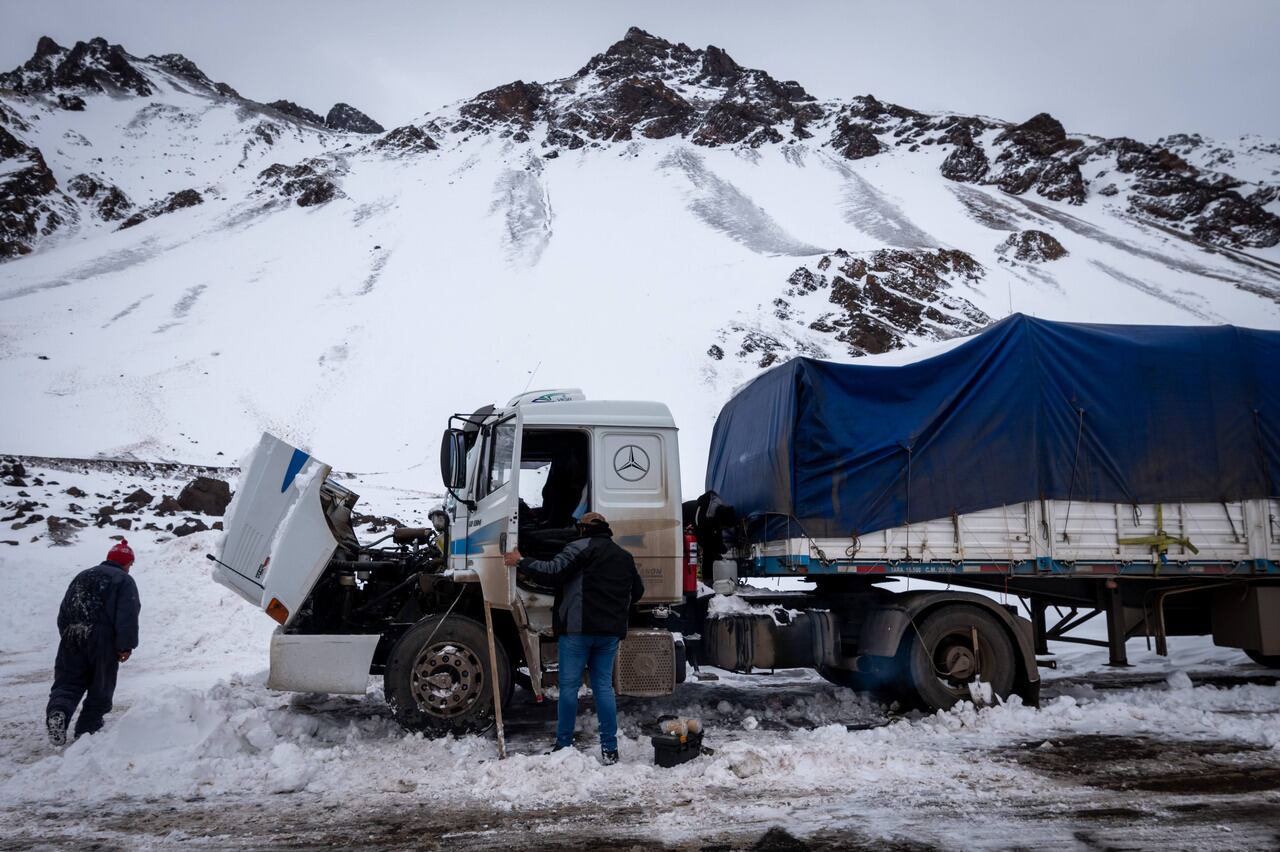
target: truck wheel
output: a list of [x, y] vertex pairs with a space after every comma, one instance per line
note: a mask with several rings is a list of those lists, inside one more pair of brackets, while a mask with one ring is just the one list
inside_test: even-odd
[[1280, 655], [1270, 655], [1252, 650], [1245, 650], [1244, 653], [1253, 661], [1259, 665], [1267, 668], [1280, 669]]
[[[417, 623], [398, 640], [389, 654], [384, 676], [384, 692], [397, 720], [404, 728], [433, 736], [483, 732], [493, 725], [493, 686], [488, 651], [488, 638], [483, 625], [465, 616], [451, 615], [447, 617], [432, 616]], [[505, 706], [511, 701], [512, 680], [508, 658], [501, 643], [496, 643], [500, 696]]]
[[[990, 684], [995, 694], [1004, 699], [1012, 692], [1015, 681], [1015, 653], [1008, 634], [993, 616], [973, 606], [952, 605], [930, 612], [909, 631], [903, 643], [903, 667], [909, 683], [923, 706], [930, 710], [948, 709], [958, 701], [971, 698], [969, 684], [975, 677]], [[973, 639], [974, 629], [978, 638], [976, 654]]]

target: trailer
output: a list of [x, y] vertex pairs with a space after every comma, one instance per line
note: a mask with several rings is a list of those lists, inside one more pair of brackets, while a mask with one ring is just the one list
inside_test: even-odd
[[[517, 683], [539, 697], [557, 676], [552, 590], [524, 585], [501, 561], [509, 549], [547, 558], [572, 538], [574, 519], [589, 510], [604, 514], [646, 582], [613, 675], [620, 694], [668, 695], [683, 678], [687, 655], [735, 671], [811, 666], [835, 683], [880, 690], [922, 708], [946, 708], [958, 701], [1038, 700], [1038, 662], [1051, 640], [1097, 642], [1074, 634], [1088, 619], [1105, 618], [1112, 665], [1125, 665], [1125, 639], [1147, 635], [1164, 654], [1169, 636], [1206, 634], [1270, 667], [1280, 661], [1280, 333], [1228, 327], [1196, 328], [1073, 325], [1012, 316], [937, 357], [893, 369], [796, 359], [763, 374], [736, 393], [717, 420], [703, 494], [682, 500], [677, 425], [662, 403], [587, 400], [579, 390], [539, 391], [451, 418], [441, 445], [441, 475], [449, 495], [428, 529], [402, 529], [372, 544], [359, 543], [349, 521], [356, 499], [324, 463], [268, 434], [248, 460], [225, 524], [214, 576], [281, 623], [272, 639], [270, 686], [301, 691], [364, 692], [370, 674], [380, 675], [398, 721], [431, 733], [483, 730]], [[707, 616], [697, 580], [725, 595], [740, 594], [753, 578], [801, 579], [803, 591], [750, 596], [751, 605]], [[939, 589], [897, 592], [886, 585], [895, 576], [936, 579]], [[1023, 609], [999, 603], [989, 592], [1011, 596]]]

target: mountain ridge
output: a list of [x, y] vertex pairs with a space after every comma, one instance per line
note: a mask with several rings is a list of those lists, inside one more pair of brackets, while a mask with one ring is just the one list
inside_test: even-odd
[[[1068, 320], [1280, 325], [1280, 144], [1257, 137], [1221, 143], [1188, 133], [1150, 144], [1071, 133], [1047, 113], [1022, 122], [916, 110], [867, 95], [819, 101], [800, 85], [742, 65], [719, 46], [695, 49], [635, 29], [566, 77], [546, 82], [511, 81], [382, 132], [365, 132], [287, 101], [249, 102], [176, 53], [140, 59], [103, 42], [80, 51], [40, 42], [30, 64], [0, 77], [0, 192], [0, 376], [30, 416], [5, 422], [0, 439], [10, 451], [49, 455], [140, 454], [183, 459], [248, 443], [248, 432], [271, 428], [363, 470], [407, 464], [422, 422], [436, 424], [480, 393], [513, 393], [529, 382], [607, 388], [607, 395], [667, 399], [696, 446], [732, 388], [790, 356], [906, 359], [1017, 311]], [[393, 374], [429, 364], [430, 394], [400, 401], [411, 416], [362, 416], [387, 409]], [[85, 411], [111, 414], [93, 429], [82, 420]]]

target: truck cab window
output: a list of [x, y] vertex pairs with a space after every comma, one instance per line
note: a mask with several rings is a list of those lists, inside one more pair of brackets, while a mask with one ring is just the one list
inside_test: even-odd
[[520, 492], [522, 526], [538, 529], [561, 529], [573, 526], [574, 520], [590, 509], [589, 478], [589, 442], [587, 433], [573, 430], [546, 430], [526, 429], [522, 446]]
[[503, 487], [510, 481], [513, 469], [516, 429], [514, 421], [496, 425], [492, 434], [487, 471], [485, 494], [491, 494]]

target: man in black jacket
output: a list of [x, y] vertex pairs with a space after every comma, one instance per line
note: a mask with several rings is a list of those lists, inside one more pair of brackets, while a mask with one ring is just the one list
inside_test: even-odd
[[602, 759], [607, 765], [618, 762], [616, 698], [612, 684], [613, 669], [619, 641], [626, 636], [631, 605], [642, 597], [645, 588], [630, 554], [611, 540], [612, 532], [603, 516], [590, 511], [576, 524], [580, 537], [566, 545], [562, 551], [550, 560], [523, 559], [517, 549], [505, 554], [505, 563], [538, 583], [556, 589], [552, 623], [558, 640], [559, 692], [556, 750], [572, 746], [577, 708], [577, 694], [584, 668], [588, 669], [598, 717]]
[[138, 642], [138, 619], [140, 605], [136, 582], [127, 574], [135, 556], [125, 539], [110, 548], [106, 561], [77, 575], [67, 589], [59, 611], [57, 622], [61, 638], [55, 663], [54, 681], [46, 711], [46, 724], [50, 741], [55, 745], [65, 745], [68, 724], [82, 698], [86, 697], [75, 727], [75, 737], [101, 730], [105, 714], [111, 710], [119, 663], [127, 661]]

